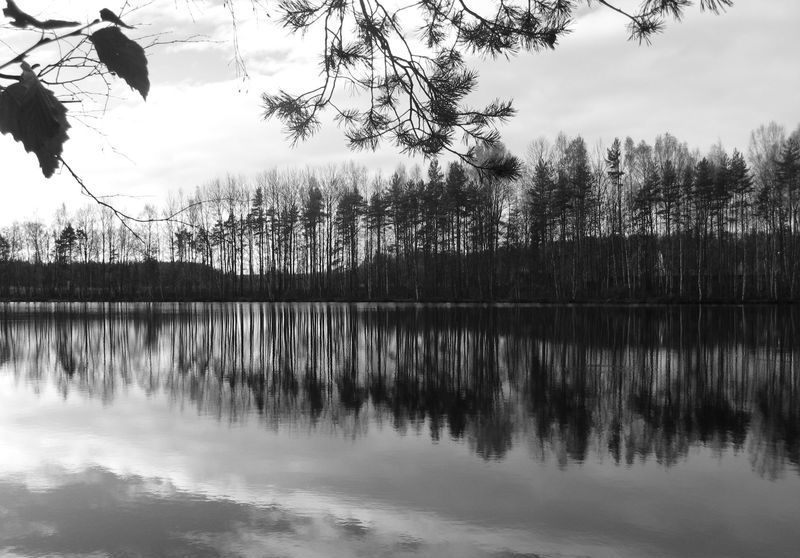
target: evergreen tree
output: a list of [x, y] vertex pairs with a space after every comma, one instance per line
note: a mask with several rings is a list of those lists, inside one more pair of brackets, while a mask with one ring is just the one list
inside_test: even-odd
[[76, 233], [70, 222], [60, 232], [55, 242], [55, 253], [56, 261], [63, 264], [70, 264], [73, 260], [73, 256], [77, 240]]
[[0, 262], [8, 262], [10, 259], [11, 250], [10, 249], [10, 245], [7, 239], [0, 233]]

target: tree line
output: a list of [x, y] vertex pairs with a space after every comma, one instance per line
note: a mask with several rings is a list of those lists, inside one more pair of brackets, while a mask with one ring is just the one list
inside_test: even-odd
[[[226, 300], [232, 299], [485, 300], [642, 300], [711, 301], [796, 300], [800, 286], [800, 127], [790, 134], [772, 122], [753, 131], [747, 153], [717, 145], [704, 154], [666, 132], [653, 142], [615, 139], [609, 147], [590, 147], [581, 136], [536, 140], [529, 146], [519, 178], [500, 178], [455, 160], [446, 164], [432, 158], [425, 168], [399, 168], [388, 178], [352, 163], [315, 169], [265, 171], [250, 180], [234, 176], [210, 181], [189, 195], [173, 192], [161, 207], [146, 206], [139, 222], [120, 222], [109, 209], [91, 205], [71, 214], [62, 208], [49, 224], [34, 220], [15, 223], [0, 230], [0, 296], [9, 299], [85, 299]], [[486, 159], [506, 156], [494, 149], [479, 154]]]

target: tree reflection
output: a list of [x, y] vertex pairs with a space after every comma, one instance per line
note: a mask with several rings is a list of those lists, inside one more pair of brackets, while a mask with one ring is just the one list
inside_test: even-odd
[[502, 459], [514, 445], [527, 445], [532, 455], [567, 466], [595, 456], [629, 466], [651, 458], [668, 467], [684, 459], [691, 447], [700, 444], [717, 451], [748, 451], [755, 470], [767, 477], [780, 476], [787, 464], [800, 465], [800, 378], [794, 365], [798, 357], [797, 314], [794, 308], [769, 307], [506, 307], [488, 306], [300, 304], [185, 304], [177, 305], [51, 305], [3, 307], [0, 367], [36, 386], [56, 384], [65, 396], [75, 390], [110, 401], [121, 386], [135, 385], [150, 393], [165, 393], [177, 404], [191, 403], [201, 412], [232, 423], [256, 416], [270, 428], [295, 427], [325, 429], [349, 436], [360, 436], [372, 421], [403, 431], [429, 432], [433, 440], [446, 436], [465, 441], [483, 460]]

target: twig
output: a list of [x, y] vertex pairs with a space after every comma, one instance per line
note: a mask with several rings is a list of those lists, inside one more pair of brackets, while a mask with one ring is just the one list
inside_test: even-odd
[[110, 210], [126, 229], [134, 235], [138, 240], [144, 244], [144, 241], [138, 233], [132, 229], [128, 222], [145, 223], [174, 222], [196, 229], [196, 225], [176, 219], [176, 217], [193, 208], [208, 202], [204, 200], [200, 200], [192, 203], [185, 207], [180, 209], [165, 217], [159, 218], [150, 218], [144, 219], [131, 216], [103, 200], [103, 196], [98, 197], [87, 187], [85, 183], [62, 157], [58, 156], [60, 162], [67, 170], [73, 178], [81, 187], [82, 191], [99, 205]]
[[60, 41], [67, 38], [80, 35], [83, 31], [96, 24], [101, 22], [101, 19], [96, 19], [88, 24], [68, 33], [50, 38], [43, 36], [39, 41], [16, 56], [10, 60], [0, 65], [0, 69], [1, 69], [20, 62], [32, 51], [44, 45]]

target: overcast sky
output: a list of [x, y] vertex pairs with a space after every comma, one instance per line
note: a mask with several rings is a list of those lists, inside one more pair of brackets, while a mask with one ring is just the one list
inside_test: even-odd
[[[719, 141], [727, 148], [746, 150], [751, 129], [773, 120], [793, 130], [800, 122], [800, 74], [797, 55], [800, 51], [800, 3], [796, 0], [735, 0], [735, 5], [720, 17], [691, 8], [682, 23], [673, 23], [647, 47], [627, 41], [624, 19], [606, 9], [581, 9], [570, 33], [554, 52], [523, 54], [511, 60], [475, 60], [481, 83], [472, 100], [477, 103], [499, 97], [513, 99], [519, 115], [502, 128], [503, 139], [511, 151], [523, 155], [530, 141], [541, 135], [551, 139], [560, 131], [584, 137], [590, 145], [628, 136], [652, 142], [656, 135], [667, 131], [703, 151]], [[134, 208], [146, 202], [160, 204], [171, 190], [188, 192], [211, 179], [230, 173], [248, 176], [275, 166], [323, 165], [351, 159], [388, 173], [402, 159], [391, 146], [369, 154], [348, 152], [341, 131], [329, 124], [313, 139], [291, 149], [278, 123], [260, 120], [260, 93], [283, 88], [297, 92], [319, 77], [314, 38], [291, 39], [267, 17], [254, 18], [247, 2], [240, 4], [240, 24], [237, 36], [249, 77], [243, 80], [233, 64], [231, 18], [220, 2], [157, 0], [127, 18], [137, 29], [129, 33], [132, 38], [170, 29], [175, 39], [199, 33], [212, 39], [204, 43], [162, 46], [150, 53], [151, 91], [146, 103], [123, 83], [117, 85], [103, 115], [78, 117], [76, 105], [71, 105], [72, 126], [63, 156], [97, 194], [116, 194], [115, 205]], [[8, 136], [0, 136], [0, 184], [5, 198], [0, 207], [0, 225], [36, 217], [48, 221], [63, 202], [72, 209], [88, 202], [66, 171], [44, 180], [33, 155], [26, 152]], [[109, 0], [72, 3], [38, 0], [23, 0], [17, 3], [25, 10], [38, 15], [89, 21], [103, 6], [110, 6]], [[8, 45], [25, 44], [36, 37], [22, 37], [8, 25], [0, 28], [0, 59], [10, 59]], [[632, 0], [620, 0], [619, 5], [633, 5]]]

